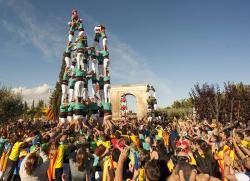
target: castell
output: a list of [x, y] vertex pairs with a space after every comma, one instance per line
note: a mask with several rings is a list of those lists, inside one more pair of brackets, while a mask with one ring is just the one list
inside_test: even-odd
[[[109, 73], [110, 71], [110, 63], [108, 47], [108, 42], [106, 32], [106, 28], [103, 24], [93, 27], [93, 38], [87, 37], [84, 26], [84, 20], [80, 19], [77, 9], [72, 9], [71, 18], [68, 24], [68, 38], [64, 53], [65, 68], [61, 82], [61, 94], [62, 92], [59, 119], [59, 124], [65, 127], [72, 124], [77, 125], [80, 127], [87, 127], [90, 123], [86, 120], [92, 120], [97, 121], [102, 119], [104, 123], [110, 122], [112, 117], [110, 96], [111, 82]], [[112, 124], [104, 124], [108, 125]]]

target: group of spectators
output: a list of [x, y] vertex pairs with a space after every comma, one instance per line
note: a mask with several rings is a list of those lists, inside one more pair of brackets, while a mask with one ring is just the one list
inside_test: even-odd
[[95, 120], [90, 117], [85, 127], [80, 127], [73, 124], [66, 126], [59, 126], [58, 122], [36, 121], [11, 122], [2, 124], [0, 128], [0, 180], [7, 181], [32, 181], [38, 180], [45, 181], [86, 180], [90, 181], [95, 180], [102, 180], [106, 181], [113, 180], [119, 181], [126, 180], [142, 181], [175, 180], [199, 180], [203, 181], [214, 180], [245, 181], [249, 180], [250, 157], [250, 131], [247, 125], [234, 123], [223, 124], [217, 121], [197, 120], [188, 120], [164, 121], [154, 118], [148, 122], [147, 118], [140, 120], [133, 118], [126, 118], [116, 121], [112, 121], [111, 125], [107, 126], [99, 120]]

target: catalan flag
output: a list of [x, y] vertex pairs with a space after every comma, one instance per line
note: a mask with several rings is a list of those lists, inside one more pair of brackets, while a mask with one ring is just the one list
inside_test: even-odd
[[53, 110], [51, 108], [47, 108], [46, 113], [46, 115], [47, 119], [52, 121], [56, 118], [55, 117], [53, 113]]

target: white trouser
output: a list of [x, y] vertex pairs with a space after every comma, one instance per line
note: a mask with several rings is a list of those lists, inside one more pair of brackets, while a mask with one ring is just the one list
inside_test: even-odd
[[110, 102], [110, 94], [109, 96], [110, 92], [110, 84], [104, 84], [104, 98], [105, 102]]
[[107, 71], [109, 67], [109, 62], [110, 62], [108, 58], [105, 58], [104, 60], [103, 67], [104, 71], [103, 69], [104, 73], [105, 77], [107, 75]]
[[62, 84], [61, 85], [62, 93], [61, 102], [63, 105], [64, 100], [67, 99], [68, 85]]
[[72, 102], [74, 99], [74, 89], [69, 89], [69, 102]]
[[94, 84], [92, 84], [92, 95], [95, 96], [97, 92], [97, 90], [96, 85], [97, 87], [96, 83]]
[[100, 91], [99, 89], [99, 94], [100, 100], [104, 100], [104, 90], [102, 88]]
[[67, 118], [59, 118], [60, 123], [64, 123], [63, 124], [67, 122]]
[[76, 100], [79, 96], [80, 97], [82, 98], [84, 94], [84, 82], [82, 81], [76, 81], [75, 85], [74, 94]]
[[91, 68], [94, 73], [96, 73], [96, 66], [97, 60], [96, 59], [92, 59], [91, 62]]
[[67, 118], [68, 122], [74, 121], [73, 120], [73, 116], [67, 116]]
[[106, 50], [107, 52], [107, 38], [103, 38], [102, 42], [103, 44], [103, 50]]
[[96, 74], [100, 75], [98, 76], [103, 75], [103, 64], [98, 64], [98, 73]]
[[83, 100], [86, 100], [88, 97], [88, 89], [87, 88], [83, 88]]
[[83, 53], [77, 53], [77, 58], [76, 56], [77, 64], [77, 68], [79, 69], [81, 65], [82, 69], [84, 68], [83, 59]]
[[65, 57], [65, 61], [67, 69], [68, 68], [70, 68], [71, 64], [71, 59], [69, 57]]
[[68, 38], [69, 42], [72, 42], [74, 36], [71, 34], [69, 34]]
[[73, 119], [76, 120], [81, 121], [85, 123], [87, 120], [87, 116], [79, 115], [74, 115]]
[[81, 120], [82, 122], [83, 118], [83, 115], [74, 115], [73, 118], [75, 120]]

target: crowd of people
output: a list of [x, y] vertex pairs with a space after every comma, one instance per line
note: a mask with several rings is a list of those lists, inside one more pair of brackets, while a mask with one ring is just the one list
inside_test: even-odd
[[75, 125], [71, 125], [67, 127], [62, 126], [58, 126], [58, 122], [35, 121], [29, 121], [6, 123], [0, 127], [0, 180], [6, 181], [13, 180], [29, 181], [30, 180], [47, 180], [51, 181], [56, 180], [60, 181], [71, 180], [75, 181], [80, 180], [114, 180], [118, 181], [127, 180], [136, 180], [140, 181], [147, 180], [153, 181], [162, 180], [227, 180], [232, 181], [237, 180], [242, 181], [249, 180], [250, 157], [250, 130], [245, 125], [231, 124], [223, 124], [217, 121], [186, 120], [169, 122], [163, 121], [159, 118], [154, 118], [149, 122], [147, 118], [140, 120], [133, 118], [124, 118], [120, 120], [112, 122], [112, 125], [106, 127], [105, 123], [99, 120], [94, 120], [90, 118], [86, 122], [86, 127], [79, 127]]

